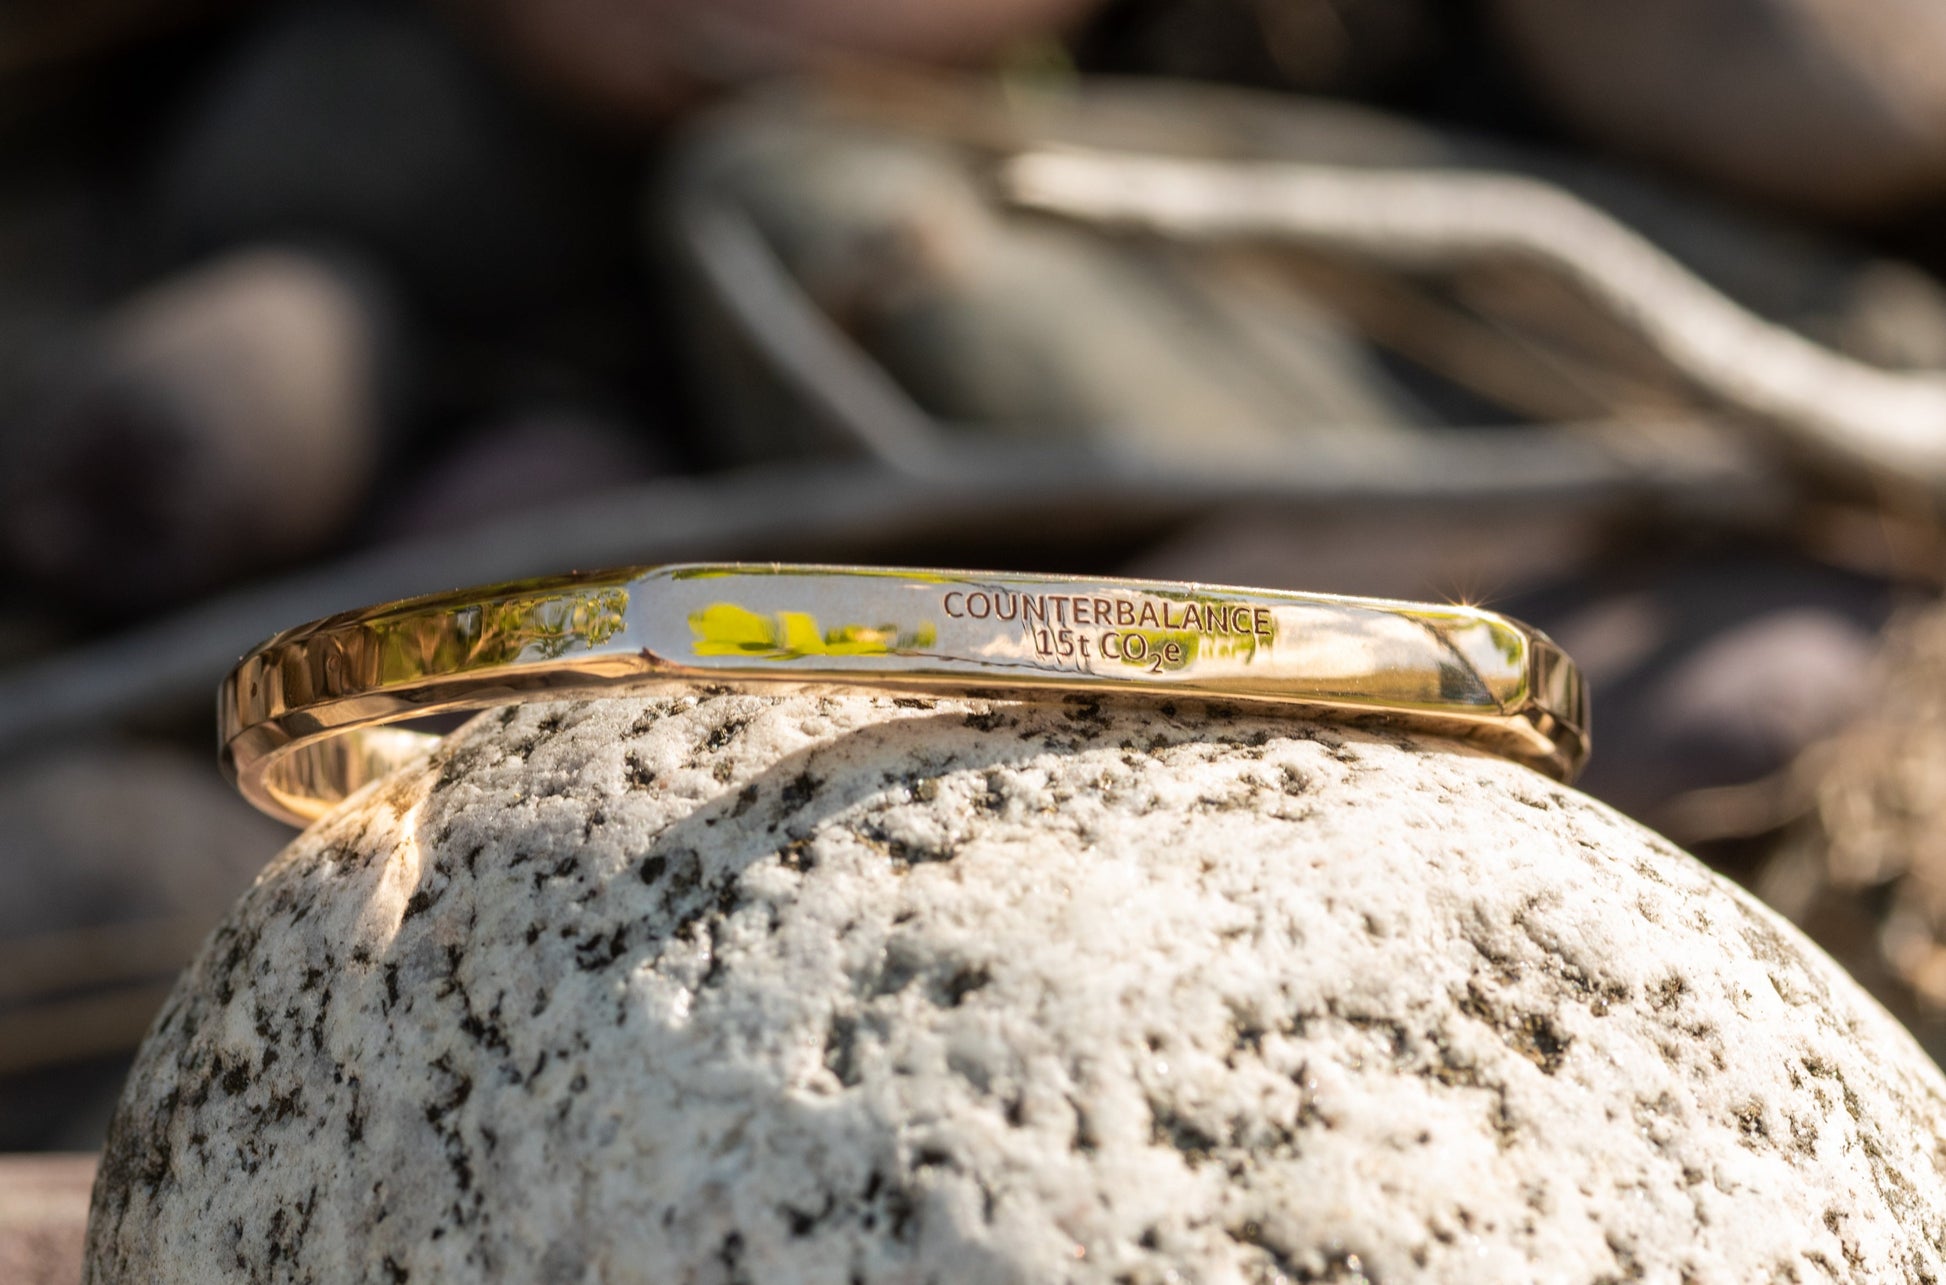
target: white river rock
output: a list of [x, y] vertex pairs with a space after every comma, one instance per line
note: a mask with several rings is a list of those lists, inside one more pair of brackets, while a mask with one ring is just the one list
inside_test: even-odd
[[159, 1017], [130, 1078], [96, 1188], [88, 1263], [92, 1282], [917, 1282], [1926, 1281], [1946, 1279], [1946, 1081], [1903, 1030], [1794, 928], [1651, 833], [1527, 769], [1438, 741], [1194, 705], [1000, 704], [718, 695], [528, 707], [489, 715], [291, 844], [229, 915]]

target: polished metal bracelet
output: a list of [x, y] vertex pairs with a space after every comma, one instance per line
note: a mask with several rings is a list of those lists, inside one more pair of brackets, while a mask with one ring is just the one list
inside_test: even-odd
[[432, 737], [385, 724], [512, 703], [698, 688], [863, 690], [1018, 700], [1053, 699], [1069, 693], [1192, 698], [1390, 721], [1466, 740], [1566, 781], [1588, 754], [1587, 695], [1574, 665], [1543, 633], [1481, 609], [1171, 582], [1000, 573], [764, 564], [657, 566], [524, 582], [424, 597], [341, 614], [278, 634], [244, 657], [221, 687], [221, 762], [246, 797], [264, 812], [301, 826], [424, 749]]

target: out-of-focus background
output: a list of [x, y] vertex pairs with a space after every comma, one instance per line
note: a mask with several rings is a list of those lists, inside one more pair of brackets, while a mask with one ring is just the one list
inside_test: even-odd
[[[0, 18], [0, 1153], [96, 1148], [128, 1058], [179, 965], [288, 834], [241, 804], [215, 773], [212, 692], [239, 653], [275, 629], [374, 600], [559, 570], [698, 557], [858, 561], [1116, 573], [1485, 603], [1547, 628], [1593, 679], [1597, 751], [1584, 786], [1698, 852], [1808, 928], [1941, 1055], [1946, 1044], [1946, 531], [1946, 76], [1946, 10], [1928, 0], [262, 0], [16, 0]], [[0, 1279], [63, 1279], [86, 1162], [0, 1161]]]

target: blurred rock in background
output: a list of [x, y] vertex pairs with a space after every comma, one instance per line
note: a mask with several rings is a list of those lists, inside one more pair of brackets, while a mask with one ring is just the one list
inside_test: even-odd
[[[930, 420], [965, 431], [1037, 440], [1090, 441], [1114, 450], [1170, 456], [1265, 451], [1300, 439], [1369, 436], [1428, 416], [1339, 322], [1299, 292], [1237, 269], [1008, 214], [961, 149], [920, 132], [824, 120], [794, 105], [724, 125], [694, 142], [679, 200], [695, 214], [679, 252], [710, 255], [718, 225], [744, 231], [781, 271], [777, 285], [802, 292], [804, 307], [875, 362]], [[748, 456], [814, 446], [787, 406], [759, 403], [724, 425]], [[756, 389], [733, 349], [702, 354], [718, 392], [704, 404], [734, 410]], [[697, 312], [721, 305], [721, 288]]]
[[227, 245], [268, 238], [346, 248], [376, 265], [400, 302], [399, 342], [391, 345], [393, 391], [403, 404], [386, 476], [506, 413], [507, 404], [567, 400], [614, 404], [662, 454], [677, 450], [660, 424], [671, 408], [664, 330], [677, 323], [657, 310], [635, 233], [634, 201], [644, 160], [640, 149], [579, 131], [479, 57], [426, 7], [351, 0], [274, 6], [226, 46], [207, 79], [169, 120], [144, 171], [142, 238], [155, 262], [190, 261]]
[[109, 312], [98, 326], [49, 359], [42, 387], [0, 439], [6, 486], [0, 537], [13, 564], [41, 590], [87, 615], [115, 616], [180, 600], [234, 577], [319, 552], [337, 538], [361, 505], [381, 460], [388, 413], [385, 369], [399, 346], [383, 290], [355, 264], [276, 246], [238, 249], [152, 287]]
[[[281, 841], [221, 784], [209, 753], [209, 692], [238, 653], [272, 630], [380, 597], [585, 564], [717, 556], [1012, 565], [1485, 602], [1554, 630], [1595, 680], [1596, 752], [1586, 785], [1764, 888], [1946, 1054], [1946, 994], [1927, 825], [1946, 794], [1926, 739], [1941, 689], [1928, 622], [1946, 560], [1946, 300], [1934, 217], [1946, 182], [1946, 123], [1931, 76], [1946, 20], [1898, 0], [1713, 0], [1606, 7], [1577, 0], [873, 0], [443, 0], [38, 2], [0, 20], [0, 796], [0, 1147], [93, 1146], [125, 1052], [196, 936]], [[1130, 181], [1056, 191], [1046, 176], [1079, 158]], [[1284, 182], [1282, 202], [1224, 229], [1253, 180]], [[1884, 684], [1868, 685], [1885, 622], [1901, 609]]]
[[1946, 58], [1946, 11], [1926, 0], [1638, 0], [1624, 5], [1595, 0], [1492, 0], [1493, 17], [1539, 93], [1568, 126], [1625, 154], [1662, 165], [1739, 195], [1830, 216], [1859, 219], [1904, 213], [1946, 196], [1946, 83], [1937, 72]]
[[[1946, 358], [1946, 292], [1913, 268], [1717, 209], [1602, 166], [1320, 100], [1245, 94], [1167, 82], [1083, 86], [1025, 98], [937, 77], [749, 101], [691, 133], [679, 154], [670, 201], [674, 257], [700, 291], [697, 369], [714, 380], [702, 399], [741, 453], [868, 444], [888, 434], [912, 436], [918, 418], [1011, 437], [1091, 440], [1135, 452], [1378, 449], [1388, 429], [1520, 423], [1734, 419], [1756, 408], [1720, 405], [1692, 371], [1657, 351], [1640, 321], [1589, 296], [1573, 275], [1511, 248], [1471, 248], [1458, 228], [1445, 255], [1418, 244], [1396, 262], [1319, 238], [1270, 250], [1246, 236], [1224, 245], [1058, 221], [1013, 206], [991, 167], [1011, 152], [1087, 147], [1109, 154], [1278, 162], [1355, 173], [1424, 175], [1427, 202], [1465, 173], [1541, 179], [1615, 217], [1735, 304], [1862, 362], [1921, 368]], [[806, 374], [896, 393], [860, 401], [903, 426], [805, 421], [846, 397], [805, 397]], [[892, 379], [840, 375], [868, 356]], [[1627, 304], [1647, 316], [1664, 300], [1643, 295]], [[1523, 234], [1510, 207], [1506, 246]]]

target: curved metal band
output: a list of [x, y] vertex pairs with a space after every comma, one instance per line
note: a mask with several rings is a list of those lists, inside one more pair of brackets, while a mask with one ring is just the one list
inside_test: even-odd
[[561, 577], [437, 595], [341, 614], [279, 634], [243, 658], [219, 692], [223, 768], [256, 807], [294, 824], [305, 824], [426, 746], [426, 735], [381, 726], [395, 721], [514, 703], [695, 687], [853, 689], [1025, 699], [1070, 693], [1175, 695], [1393, 719], [1471, 741], [1565, 781], [1573, 777], [1589, 749], [1586, 691], [1570, 660], [1543, 634], [1483, 609], [1177, 583], [996, 573], [760, 564], [673, 566]]

